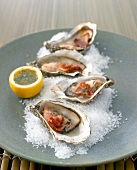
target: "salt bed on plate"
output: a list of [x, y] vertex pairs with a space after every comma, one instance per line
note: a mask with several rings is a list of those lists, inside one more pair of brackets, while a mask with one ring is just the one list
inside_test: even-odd
[[[102, 94], [97, 97], [93, 102], [87, 105], [78, 104], [77, 102], [73, 104], [76, 105], [88, 115], [90, 119], [91, 133], [90, 137], [82, 144], [76, 145], [66, 143], [62, 141], [58, 141], [52, 138], [48, 131], [43, 125], [39, 118], [35, 117], [29, 110], [29, 105], [38, 103], [40, 100], [47, 99], [53, 99], [53, 100], [57, 99], [54, 93], [49, 89], [59, 81], [64, 79], [63, 75], [58, 77], [51, 77], [45, 78], [43, 88], [39, 95], [32, 99], [26, 99], [20, 102], [25, 105], [24, 113], [25, 115], [24, 117], [26, 121], [24, 125], [24, 129], [26, 132], [26, 138], [25, 138], [27, 142], [31, 142], [34, 147], [43, 146], [42, 152], [45, 152], [47, 146], [53, 148], [55, 152], [55, 156], [61, 159], [69, 158], [77, 154], [88, 154], [88, 150], [95, 144], [100, 141], [104, 140], [105, 135], [119, 126], [122, 117], [122, 113], [118, 112], [117, 114], [113, 114], [112, 110], [112, 106], [113, 98], [117, 97], [116, 91], [112, 88], [108, 88], [103, 90]], [[97, 48], [93, 44], [84, 56], [87, 60], [93, 64], [93, 73], [102, 75], [104, 74], [103, 69], [109, 69], [109, 64], [111, 61], [110, 57], [100, 54]], [[49, 54], [49, 51], [43, 46], [38, 53], [38, 57], [41, 57], [46, 54]], [[63, 32], [57, 34], [52, 37], [52, 40], [59, 39], [67, 33]]]

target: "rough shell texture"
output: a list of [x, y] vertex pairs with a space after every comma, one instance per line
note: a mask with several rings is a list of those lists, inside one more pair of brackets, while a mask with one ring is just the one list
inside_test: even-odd
[[[51, 90], [55, 93], [58, 98], [67, 99], [67, 100], [76, 101], [82, 103], [88, 103], [92, 101], [100, 94], [103, 89], [109, 87], [114, 84], [114, 80], [104, 76], [97, 75], [94, 75], [90, 76], [86, 76], [80, 77], [73, 79], [66, 79], [57, 83], [55, 86], [53, 86]], [[66, 93], [67, 90], [72, 87], [72, 84], [80, 82], [85, 82], [95, 80], [95, 79], [100, 81], [103, 83], [100, 86], [94, 93], [91, 97], [75, 96], [73, 96], [69, 95], [69, 97]]]
[[53, 52], [61, 49], [76, 50], [83, 53], [88, 49], [93, 42], [96, 34], [96, 24], [89, 22], [85, 22], [87, 23], [82, 23], [78, 25], [73, 29], [64, 37], [56, 41], [50, 41], [44, 42], [44, 45], [47, 46], [45, 47], [51, 51], [49, 52]]
[[[55, 52], [37, 59], [38, 60], [36, 60], [32, 62], [26, 64], [28, 65], [32, 65], [37, 67], [40, 68], [40, 69], [44, 75], [49, 76], [62, 75], [73, 76], [73, 77], [79, 74], [82, 75], [87, 75], [91, 74], [92, 70], [92, 64], [87, 61], [83, 56], [83, 55], [74, 50], [73, 51], [69, 50], [60, 50]], [[66, 72], [62, 72], [59, 70], [47, 70], [42, 68], [43, 65], [46, 64], [54, 63], [58, 63], [60, 62], [65, 62], [71, 64], [75, 64], [81, 67], [82, 69], [82, 71]]]
[[[40, 119], [43, 123], [48, 129], [49, 131], [53, 136], [56, 140], [60, 140], [64, 141], [68, 143], [78, 144], [82, 143], [89, 137], [90, 133], [90, 121], [86, 114], [82, 111], [78, 109], [75, 105], [70, 104], [66, 102], [53, 101], [49, 100], [44, 100], [46, 101], [42, 101], [35, 105], [36, 106], [32, 105], [31, 104], [30, 109], [34, 115], [35, 114], [37, 117], [41, 118]], [[79, 116], [80, 120], [80, 121], [79, 125], [69, 132], [65, 134], [63, 134], [59, 133], [52, 129], [48, 123], [44, 118], [41, 113], [43, 109], [44, 106], [49, 104], [53, 104], [52, 105], [53, 108], [57, 106], [60, 107], [65, 107], [66, 110], [67, 108], [69, 113], [69, 109], [70, 110], [74, 112]]]

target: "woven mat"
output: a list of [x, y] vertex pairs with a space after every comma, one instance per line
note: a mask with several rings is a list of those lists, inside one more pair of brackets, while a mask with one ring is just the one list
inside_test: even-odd
[[59, 169], [64, 170], [137, 170], [137, 161], [136, 156], [131, 157], [133, 158], [124, 159], [126, 160], [121, 160], [116, 162], [112, 162], [112, 163], [95, 166], [87, 167], [67, 167], [58, 167], [46, 165], [44, 165], [32, 162], [18, 157], [6, 151], [1, 148], [0, 149], [0, 170], [55, 170]]

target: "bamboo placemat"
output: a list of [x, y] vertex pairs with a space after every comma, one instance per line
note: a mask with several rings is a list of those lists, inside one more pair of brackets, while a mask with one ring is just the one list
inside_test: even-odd
[[16, 156], [6, 151], [1, 148], [0, 149], [0, 170], [59, 170], [57, 169], [66, 170], [137, 170], [137, 161], [136, 156], [134, 156], [131, 158], [129, 158], [115, 162], [110, 163], [108, 164], [104, 164], [96, 166], [86, 167], [58, 167], [46, 165], [42, 165], [42, 164], [35, 163], [31, 161], [26, 160]]

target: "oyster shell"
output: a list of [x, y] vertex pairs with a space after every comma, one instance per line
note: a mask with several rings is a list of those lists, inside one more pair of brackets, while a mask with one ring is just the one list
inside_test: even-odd
[[96, 33], [96, 24], [88, 22], [84, 23], [82, 23], [78, 25], [73, 29], [64, 37], [56, 41], [50, 41], [44, 42], [44, 45], [47, 46], [45, 47], [51, 51], [49, 52], [54, 52], [61, 49], [76, 50], [83, 53], [88, 49], [94, 40]]
[[73, 79], [68, 79], [61, 81], [51, 88], [51, 90], [55, 93], [58, 98], [63, 98], [68, 100], [75, 101], [82, 103], [88, 103], [94, 100], [94, 98], [98, 96], [104, 88], [106, 88], [114, 84], [114, 80], [104, 76], [97, 75], [93, 75], [91, 76], [85, 76]]
[[37, 59], [37, 60], [26, 64], [28, 65], [32, 65], [37, 67], [40, 68], [40, 69], [44, 75], [60, 75], [75, 76], [79, 74], [82, 75], [88, 75], [91, 73], [92, 69], [92, 64], [87, 61], [83, 56], [82, 54], [78, 53], [79, 52], [72, 50], [74, 51], [68, 50], [60, 50], [55, 52]]
[[70, 143], [77, 144], [82, 143], [87, 139], [90, 134], [90, 121], [89, 119], [83, 111], [79, 110], [76, 106], [69, 104], [65, 102], [54, 101], [50, 100], [43, 100], [45, 101], [40, 101], [38, 104], [30, 106], [30, 110], [38, 117], [40, 118], [40, 119], [43, 123], [48, 129], [55, 139], [64, 141], [68, 143]]

